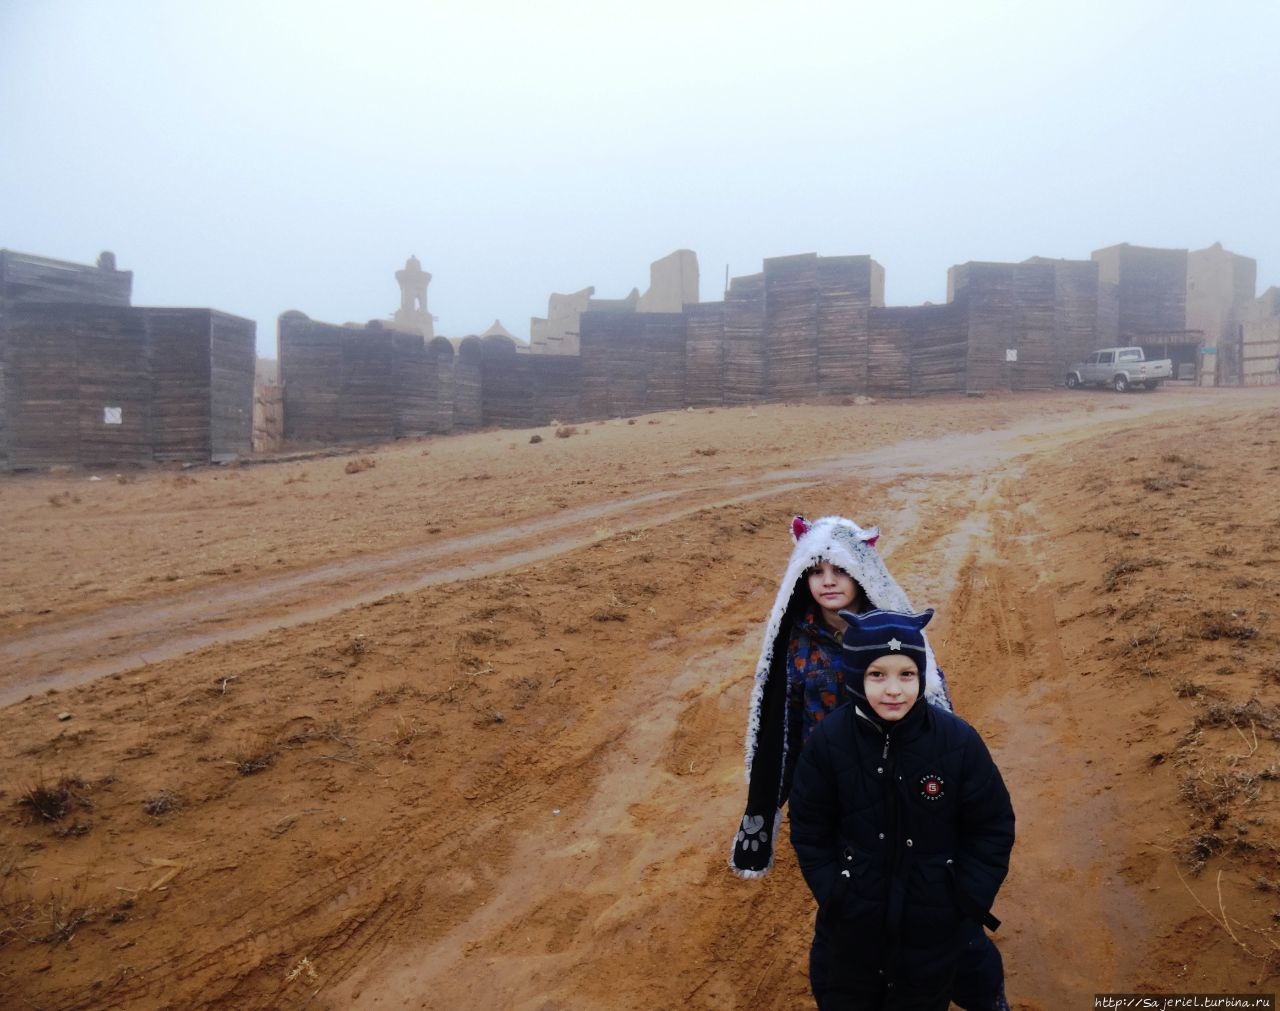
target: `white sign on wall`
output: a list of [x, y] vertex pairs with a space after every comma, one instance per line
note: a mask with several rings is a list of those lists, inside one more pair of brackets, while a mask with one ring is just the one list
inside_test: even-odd
[[1017, 349], [1006, 349], [1005, 358], [1006, 362], [1017, 362]]
[[115, 407], [103, 406], [103, 423], [109, 425], [118, 425], [122, 424], [122, 407]]

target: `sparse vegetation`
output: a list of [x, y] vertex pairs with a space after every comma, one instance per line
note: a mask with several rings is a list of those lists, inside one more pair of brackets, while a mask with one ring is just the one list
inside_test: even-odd
[[168, 790], [163, 790], [144, 799], [143, 808], [146, 813], [153, 817], [159, 817], [177, 810], [181, 807], [181, 798], [175, 793]]
[[232, 757], [231, 762], [241, 776], [250, 776], [263, 771], [271, 766], [279, 755], [274, 743], [260, 737], [256, 737], [242, 742]]
[[345, 465], [344, 472], [349, 475], [356, 474], [376, 467], [376, 459], [366, 456], [348, 461]]
[[92, 805], [85, 793], [88, 785], [79, 776], [63, 776], [56, 783], [50, 784], [39, 782], [24, 789], [17, 800], [18, 806], [27, 812], [30, 822], [56, 822], [63, 818], [74, 808], [92, 809]]
[[1213, 641], [1224, 639], [1242, 641], [1253, 639], [1258, 633], [1257, 629], [1242, 622], [1244, 615], [1236, 612], [1208, 611], [1200, 613], [1197, 622], [1187, 634], [1203, 640]]
[[1150, 560], [1124, 559], [1112, 565], [1103, 576], [1103, 588], [1105, 592], [1114, 593], [1126, 578], [1155, 564]]

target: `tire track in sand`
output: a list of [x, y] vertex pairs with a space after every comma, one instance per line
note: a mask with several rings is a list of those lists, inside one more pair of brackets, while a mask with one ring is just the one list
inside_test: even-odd
[[708, 485], [659, 489], [562, 512], [527, 522], [386, 552], [348, 558], [273, 577], [226, 582], [165, 597], [109, 607], [63, 620], [54, 619], [0, 643], [0, 707], [49, 689], [62, 689], [172, 658], [214, 644], [242, 640], [274, 630], [312, 622], [391, 595], [474, 578], [537, 562], [599, 542], [621, 530], [665, 524], [702, 510], [751, 501], [855, 476], [858, 481], [928, 479], [943, 475], [975, 475], [1005, 468], [1011, 456], [1043, 449], [1045, 442], [1077, 441], [1130, 417], [1028, 419], [1003, 429], [909, 440], [867, 451], [809, 461], [804, 467], [746, 475]]

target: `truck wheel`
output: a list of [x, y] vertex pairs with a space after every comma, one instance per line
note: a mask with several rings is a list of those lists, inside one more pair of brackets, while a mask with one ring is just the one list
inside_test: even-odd
[[1112, 385], [1114, 390], [1119, 393], [1123, 393], [1127, 391], [1130, 386], [1126, 377], [1122, 375], [1117, 375], [1113, 378]]
[[1073, 390], [1077, 388], [1080, 384], [1078, 377], [1074, 373], [1067, 375], [1065, 383], [1066, 387]]

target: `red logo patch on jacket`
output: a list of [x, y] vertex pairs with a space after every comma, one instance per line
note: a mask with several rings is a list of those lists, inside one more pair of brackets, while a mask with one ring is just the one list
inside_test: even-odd
[[938, 801], [944, 796], [944, 780], [936, 774], [927, 774], [920, 779], [920, 796], [927, 801]]

